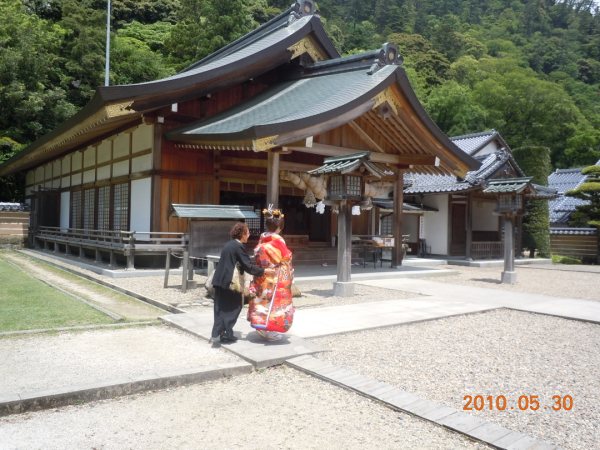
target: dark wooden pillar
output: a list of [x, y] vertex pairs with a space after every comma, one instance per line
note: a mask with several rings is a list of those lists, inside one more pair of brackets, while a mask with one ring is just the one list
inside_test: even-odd
[[269, 151], [268, 154], [267, 177], [267, 192], [266, 201], [267, 205], [272, 204], [274, 208], [278, 207], [279, 193], [279, 183], [280, 161], [280, 154], [276, 151]]
[[465, 213], [466, 215], [466, 242], [465, 255], [467, 260], [472, 260], [471, 254], [472, 250], [472, 234], [473, 212], [473, 202], [472, 193], [467, 193]]
[[404, 171], [400, 168], [397, 170], [394, 189], [393, 227], [392, 225], [394, 240], [394, 246], [392, 250], [392, 257], [391, 268], [397, 268], [401, 266], [404, 254], [403, 251], [402, 239], [403, 207], [403, 175]]
[[337, 280], [334, 284], [334, 295], [346, 297], [353, 295], [353, 286], [351, 282], [352, 231], [352, 223], [351, 206], [346, 200], [342, 200], [339, 205], [338, 222], [337, 269]]

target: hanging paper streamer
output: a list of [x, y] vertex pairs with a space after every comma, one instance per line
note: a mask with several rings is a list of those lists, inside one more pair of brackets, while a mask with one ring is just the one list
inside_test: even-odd
[[325, 210], [325, 205], [321, 199], [318, 203], [317, 201], [315, 208], [317, 213], [320, 214], [324, 214]]
[[352, 215], [356, 215], [356, 216], [360, 215], [360, 206], [358, 205], [354, 205], [352, 208]]

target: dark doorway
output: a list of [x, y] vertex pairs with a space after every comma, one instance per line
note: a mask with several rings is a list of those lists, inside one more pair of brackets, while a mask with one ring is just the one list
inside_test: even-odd
[[465, 255], [466, 243], [466, 204], [451, 204], [451, 218], [450, 255], [456, 256], [459, 255]]
[[36, 192], [35, 192], [32, 200], [31, 223], [32, 228], [36, 229], [41, 226], [60, 227], [60, 192], [55, 190], [41, 190]]

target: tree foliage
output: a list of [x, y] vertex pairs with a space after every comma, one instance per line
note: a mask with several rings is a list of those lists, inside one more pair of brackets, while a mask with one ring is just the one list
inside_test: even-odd
[[[548, 202], [545, 200], [534, 200], [532, 199], [527, 201], [525, 217], [523, 219], [523, 238], [522, 242], [524, 247], [530, 249], [530, 256], [533, 257], [536, 250], [539, 256], [546, 257], [550, 257], [549, 224], [549, 213]], [[538, 184], [547, 185], [547, 180], [551, 171], [550, 156], [550, 149], [546, 147], [536, 146], [528, 146], [514, 149], [513, 152], [515, 159], [526, 175], [533, 177], [532, 182]]]
[[[421, 102], [444, 131], [452, 135], [496, 128], [513, 147], [542, 146], [550, 148], [553, 167], [582, 167], [600, 160], [600, 9], [592, 0], [328, 0], [319, 0], [318, 5], [325, 26], [342, 55], [378, 48], [386, 41], [398, 44], [406, 71]], [[104, 80], [106, 0], [1, 0], [0, 11], [0, 135], [26, 145], [55, 128], [85, 104]], [[134, 83], [167, 76], [186, 67], [237, 38], [291, 5], [294, 0], [112, 0], [112, 34], [111, 83]]]

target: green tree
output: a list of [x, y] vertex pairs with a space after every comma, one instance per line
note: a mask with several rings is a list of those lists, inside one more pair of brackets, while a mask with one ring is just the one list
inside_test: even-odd
[[580, 185], [575, 189], [566, 192], [566, 195], [587, 201], [586, 204], [578, 206], [572, 217], [571, 225], [576, 226], [589, 226], [597, 228], [598, 245], [596, 262], [600, 264], [600, 165], [594, 165], [583, 168], [581, 173], [586, 176], [585, 182]]
[[208, 55], [252, 30], [256, 25], [252, 18], [249, 4], [241, 0], [181, 0], [181, 7], [178, 12], [178, 20], [165, 44], [173, 61], [181, 68], [185, 67], [194, 62]]
[[[549, 220], [549, 212], [547, 200], [535, 200], [531, 199], [527, 201], [526, 209], [526, 213], [523, 219], [523, 238], [522, 242], [524, 247], [529, 249], [530, 253], [530, 257], [534, 257], [536, 249], [539, 256], [544, 257], [550, 257]], [[541, 185], [547, 185], [547, 179], [551, 171], [550, 154], [549, 148], [538, 146], [525, 146], [513, 149], [513, 154], [517, 162], [527, 176], [533, 177], [532, 182]]]
[[447, 58], [441, 53], [435, 50], [430, 42], [422, 36], [414, 34], [394, 33], [388, 36], [388, 41], [397, 45], [407, 67], [414, 68], [417, 73], [424, 78], [429, 88], [444, 83], [448, 78], [448, 73], [450, 68], [450, 64]]
[[114, 84], [129, 84], [160, 79], [173, 74], [173, 70], [166, 66], [160, 54], [153, 53], [149, 47], [143, 42], [134, 38], [128, 37], [121, 37], [117, 35], [113, 42], [112, 60], [111, 67], [111, 78]]
[[74, 106], [66, 100], [66, 91], [62, 88], [64, 76], [61, 69], [63, 64], [58, 54], [62, 44], [62, 30], [24, 9], [19, 0], [6, 0], [0, 3], [0, 80], [0, 133], [20, 143], [28, 143], [53, 129], [75, 112]]
[[472, 100], [470, 90], [454, 81], [450, 81], [432, 89], [425, 103], [426, 108], [431, 117], [442, 130], [449, 135], [459, 135], [479, 131], [485, 127], [485, 111]]
[[[24, 174], [14, 174], [0, 178], [0, 201], [15, 202], [23, 202], [24, 198], [24, 192], [23, 188], [24, 184]], [[0, 137], [0, 165], [12, 157], [16, 155], [22, 146], [15, 141], [7, 137]]]
[[60, 24], [65, 31], [63, 54], [66, 60], [65, 68], [67, 73], [67, 78], [69, 89], [69, 98], [71, 102], [79, 106], [85, 105], [92, 97], [96, 88], [104, 83], [105, 57], [106, 11], [93, 8], [93, 0], [63, 0], [62, 17]]

